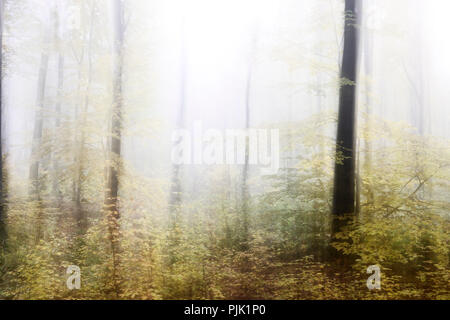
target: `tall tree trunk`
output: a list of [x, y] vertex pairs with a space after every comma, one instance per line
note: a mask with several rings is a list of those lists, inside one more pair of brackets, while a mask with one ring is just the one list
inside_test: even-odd
[[[358, 21], [358, 0], [345, 0], [345, 9], [344, 43], [340, 79], [340, 90], [336, 145], [336, 157], [334, 181], [333, 203], [332, 216], [332, 241], [336, 241], [336, 235], [344, 230], [344, 229], [353, 219], [355, 215], [355, 153], [356, 131], [356, 84], [358, 52], [358, 29], [357, 25]], [[337, 250], [332, 249], [332, 255], [338, 264], [346, 264], [347, 258]]]
[[49, 32], [48, 27], [46, 27], [44, 44], [44, 48], [42, 50], [40, 61], [36, 106], [31, 155], [31, 163], [29, 172], [30, 188], [29, 193], [31, 200], [37, 201], [37, 216], [35, 242], [38, 243], [42, 239], [43, 235], [42, 222], [44, 214], [41, 201], [41, 184], [39, 172], [40, 162], [42, 161], [42, 157], [41, 153], [42, 147], [43, 119], [43, 110], [45, 106], [45, 94], [49, 57], [49, 47], [50, 43], [49, 38]]
[[[410, 80], [411, 97], [412, 99], [411, 103], [412, 105], [411, 116], [413, 125], [416, 127], [421, 138], [419, 150], [416, 151], [415, 160], [416, 164], [415, 164], [417, 172], [421, 175], [421, 179], [425, 179], [424, 166], [421, 162], [421, 153], [425, 152], [425, 142], [424, 137], [426, 133], [425, 116], [425, 106], [426, 102], [424, 77], [425, 75], [424, 61], [423, 34], [423, 20], [419, 18], [414, 20], [415, 24], [415, 29], [414, 36], [417, 41], [414, 52], [414, 60], [415, 72], [412, 73]], [[417, 196], [423, 200], [425, 196], [425, 185], [422, 184]], [[417, 6], [418, 12], [423, 12], [424, 8], [422, 4], [418, 1]]]
[[249, 203], [250, 199], [248, 183], [249, 167], [249, 153], [250, 149], [248, 131], [250, 127], [250, 112], [251, 94], [253, 75], [254, 64], [257, 42], [257, 30], [255, 30], [253, 34], [252, 45], [250, 55], [246, 86], [245, 101], [245, 128], [247, 136], [246, 138], [245, 153], [245, 158], [242, 176], [241, 195], [242, 202], [241, 213], [239, 238], [240, 238], [239, 248], [243, 250], [248, 250], [249, 246]]
[[3, 31], [4, 17], [3, 13], [4, 9], [4, 1], [0, 0], [0, 250], [5, 247], [6, 237], [6, 212], [4, 204], [5, 200], [4, 187], [4, 177], [3, 172], [4, 168], [3, 163], [3, 137], [2, 132], [3, 126], [2, 122], [3, 100], [3, 93], [2, 89], [3, 75]]
[[46, 82], [46, 78], [48, 67], [48, 53], [44, 51], [41, 55], [41, 59], [39, 71], [38, 89], [37, 108], [38, 108], [35, 113], [35, 120], [33, 136], [32, 149], [32, 157], [29, 176], [32, 185], [30, 194], [35, 198], [39, 195], [39, 165], [40, 161], [39, 156], [43, 127], [43, 116], [42, 116], [44, 105], [45, 88]]
[[[80, 159], [78, 158], [79, 154], [79, 147], [80, 143], [78, 135], [82, 129], [82, 125], [80, 125], [80, 114], [83, 111], [79, 109], [82, 104], [83, 100], [81, 97], [82, 85], [83, 81], [82, 76], [82, 69], [84, 61], [85, 55], [85, 45], [87, 37], [87, 32], [83, 32], [82, 44], [81, 48], [80, 57], [76, 56], [77, 65], [78, 69], [78, 75], [77, 96], [76, 94], [77, 99], [75, 104], [74, 113], [75, 124], [74, 137], [74, 163], [75, 167], [74, 174], [72, 182], [72, 199], [74, 202], [77, 209], [78, 205], [77, 201], [79, 194], [80, 188], [78, 184], [78, 171]], [[78, 215], [78, 211], [79, 210], [75, 209], [75, 218], [79, 221]], [[107, 128], [110, 129], [110, 127]]]
[[[181, 191], [182, 193], [181, 181], [182, 165], [178, 164], [173, 164], [172, 167], [171, 189], [170, 193], [169, 204], [171, 213], [175, 213], [175, 211], [178, 211], [177, 207], [181, 204], [182, 200]], [[186, 72], [186, 63], [185, 58], [184, 45], [182, 49], [181, 74], [180, 97], [180, 102], [177, 115], [176, 128], [180, 129], [184, 127], [185, 115], [185, 94]], [[174, 147], [181, 141], [174, 141]]]
[[111, 245], [113, 262], [113, 272], [112, 279], [116, 296], [120, 296], [120, 281], [118, 271], [120, 263], [120, 259], [119, 255], [120, 251], [120, 221], [119, 223], [120, 216], [118, 204], [119, 176], [121, 149], [122, 119], [122, 108], [123, 94], [122, 90], [124, 42], [124, 10], [122, 0], [115, 0], [113, 4], [114, 6], [114, 20], [115, 26], [114, 31], [115, 35], [114, 52], [114, 81], [113, 86], [114, 94], [114, 98], [111, 117], [110, 142], [109, 159], [107, 169], [107, 181], [105, 201], [105, 207], [107, 215]]
[[355, 216], [359, 216], [361, 209], [360, 197], [361, 195], [361, 170], [360, 143], [360, 139], [357, 139], [356, 147], [356, 151], [355, 155], [356, 159], [355, 158], [356, 163], [355, 178]]
[[[364, 37], [363, 41], [364, 43], [364, 59], [365, 81], [365, 119], [364, 130], [367, 137], [365, 141], [364, 164], [364, 170], [366, 175], [370, 173], [372, 165], [372, 145], [370, 139], [371, 125], [370, 120], [372, 100], [373, 63], [373, 31], [369, 29], [370, 27], [367, 23], [367, 13], [366, 15], [366, 19]], [[367, 193], [369, 203], [373, 204], [374, 200], [374, 193], [369, 183]]]
[[39, 176], [40, 154], [42, 141], [43, 123], [43, 113], [45, 96], [46, 82], [49, 58], [49, 42], [48, 29], [46, 32], [44, 46], [43, 50], [41, 54], [39, 71], [38, 82], [36, 105], [34, 128], [31, 155], [31, 164], [29, 174], [29, 178], [31, 183], [30, 196], [35, 200], [40, 200], [40, 187]]
[[[168, 249], [169, 265], [171, 265], [177, 261], [177, 248], [181, 241], [180, 229], [179, 229], [182, 199], [182, 184], [183, 164], [172, 163], [172, 172], [170, 188], [169, 203], [169, 237], [168, 241], [169, 245]], [[181, 65], [180, 76], [180, 98], [176, 117], [176, 129], [182, 129], [184, 126], [186, 109], [186, 61], [187, 59], [186, 54], [185, 37], [184, 33], [185, 23], [185, 17], [182, 17], [181, 26], [181, 49], [180, 47], [181, 58], [180, 67]], [[180, 140], [173, 142], [172, 148], [175, 148], [182, 141]]]
[[[58, 133], [61, 127], [61, 105], [63, 92], [64, 76], [64, 63], [65, 59], [64, 54], [60, 51], [58, 59], [58, 80], [57, 97], [57, 101], [55, 107], [55, 132]], [[59, 162], [56, 154], [54, 154], [53, 159], [53, 171], [52, 192], [54, 197], [60, 201], [61, 197], [61, 192], [59, 189], [59, 179], [58, 175], [59, 169]], [[58, 139], [55, 140], [58, 141]]]
[[[55, 6], [55, 31], [54, 29], [55, 37], [55, 41], [58, 52], [58, 60], [57, 83], [57, 94], [55, 107], [54, 142], [54, 147], [60, 143], [58, 136], [60, 130], [61, 124], [61, 108], [63, 97], [64, 75], [64, 65], [65, 59], [62, 46], [62, 41], [60, 31], [60, 27], [59, 23], [60, 17], [58, 9], [58, 6]], [[59, 166], [58, 155], [56, 151], [53, 152], [52, 167], [53, 172], [52, 177], [52, 195], [60, 204], [62, 195], [59, 189]]]
[[[316, 210], [316, 214], [318, 217], [313, 220], [314, 222], [312, 231], [313, 233], [312, 251], [319, 261], [324, 261], [326, 254], [326, 247], [323, 242], [324, 227], [326, 226], [326, 220], [320, 217], [320, 210]], [[324, 135], [325, 137], [325, 131], [322, 123], [320, 123], [317, 129], [317, 133], [319, 144], [317, 150], [319, 157], [319, 165], [318, 176], [321, 181], [325, 171], [324, 162], [325, 164], [325, 155], [326, 153]], [[322, 76], [320, 72], [317, 71], [315, 87], [316, 101], [317, 113], [321, 118], [324, 110], [324, 105], [323, 96], [324, 86]], [[315, 50], [320, 54], [322, 41], [322, 36], [319, 36]], [[322, 188], [320, 192], [320, 199], [326, 199], [328, 195], [326, 189]]]
[[85, 130], [87, 119], [87, 113], [89, 105], [89, 97], [92, 81], [92, 56], [93, 34], [95, 4], [93, 3], [91, 8], [88, 53], [88, 77], [86, 91], [85, 89], [84, 105], [81, 111], [81, 124], [79, 127], [81, 132], [81, 136], [77, 146], [76, 155], [77, 162], [76, 169], [75, 181], [76, 186], [75, 191], [75, 214], [80, 232], [83, 234], [87, 226], [85, 214], [81, 205], [83, 177], [83, 171], [85, 163], [84, 155], [85, 141]]

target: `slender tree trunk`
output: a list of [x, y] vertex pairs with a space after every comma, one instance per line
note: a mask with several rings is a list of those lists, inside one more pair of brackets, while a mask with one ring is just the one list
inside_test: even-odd
[[40, 196], [39, 193], [40, 189], [39, 176], [40, 154], [42, 140], [43, 124], [43, 114], [45, 95], [47, 72], [48, 68], [49, 54], [48, 52], [49, 48], [48, 34], [46, 38], [40, 60], [36, 106], [34, 129], [33, 136], [31, 158], [31, 164], [29, 173], [29, 177], [31, 184], [30, 194], [34, 200], [40, 200]]
[[2, 89], [3, 75], [3, 31], [4, 17], [3, 13], [4, 9], [4, 1], [0, 0], [0, 250], [5, 247], [6, 237], [6, 220], [5, 199], [6, 197], [4, 193], [5, 190], [4, 185], [4, 177], [3, 172], [4, 168], [3, 163], [3, 137], [2, 133], [3, 125], [2, 121], [3, 105], [3, 93]]
[[[84, 31], [83, 36], [82, 44], [83, 43], [81, 51], [79, 58], [77, 58], [78, 70], [77, 100], [75, 104], [74, 113], [75, 124], [74, 137], [75, 142], [74, 143], [75, 147], [74, 154], [75, 173], [73, 177], [72, 186], [72, 199], [77, 207], [77, 198], [79, 194], [78, 178], [77, 174], [79, 165], [79, 152], [78, 148], [80, 143], [78, 135], [82, 129], [80, 129], [80, 119], [79, 121], [81, 111], [80, 107], [83, 102], [81, 97], [82, 81], [82, 68], [84, 60], [85, 54], [85, 45], [87, 37], [87, 33]], [[79, 219], [76, 217], [77, 221]], [[75, 215], [77, 215], [77, 211]]]
[[120, 260], [119, 256], [120, 252], [120, 221], [119, 223], [120, 216], [118, 204], [119, 176], [121, 149], [122, 121], [122, 107], [123, 95], [122, 88], [123, 74], [124, 24], [124, 10], [122, 0], [114, 0], [114, 4], [115, 41], [114, 46], [115, 64], [113, 89], [114, 91], [114, 98], [111, 117], [110, 146], [109, 159], [107, 170], [108, 174], [106, 190], [105, 207], [107, 214], [112, 253], [113, 265], [113, 283], [116, 296], [120, 296], [120, 281], [118, 271]]
[[38, 82], [35, 117], [31, 156], [31, 162], [29, 174], [29, 179], [31, 184], [29, 194], [31, 199], [37, 201], [37, 216], [35, 240], [37, 244], [43, 237], [42, 222], [44, 214], [41, 201], [41, 184], [39, 172], [40, 163], [42, 159], [41, 151], [42, 147], [43, 119], [43, 110], [45, 106], [45, 99], [46, 81], [48, 68], [49, 58], [50, 33], [47, 26], [45, 33], [46, 32], [44, 43], [44, 47], [41, 54], [38, 81]]
[[[323, 241], [324, 228], [327, 222], [320, 215], [320, 210], [316, 210], [316, 214], [320, 217], [315, 218], [313, 228], [313, 238], [312, 251], [319, 261], [324, 261], [326, 254], [326, 246], [324, 246]], [[322, 124], [320, 124], [318, 130], [318, 137], [319, 145], [317, 149], [319, 154], [320, 160], [320, 165], [318, 175], [320, 180], [325, 171], [322, 161], [324, 162], [325, 158], [324, 128]], [[322, 118], [323, 108], [323, 100], [322, 91], [324, 90], [320, 72], [318, 72], [316, 78], [316, 96], [317, 112]], [[324, 187], [320, 192], [320, 199], [327, 199], [327, 192]], [[318, 51], [320, 48], [320, 40], [317, 49]], [[321, 40], [321, 37], [318, 39]]]
[[[65, 62], [64, 54], [60, 51], [58, 59], [58, 82], [57, 97], [57, 101], [55, 107], [55, 117], [56, 115], [55, 124], [55, 132], [58, 133], [61, 127], [61, 105], [63, 92], [64, 74], [64, 60]], [[59, 189], [59, 179], [58, 175], [59, 171], [59, 163], [56, 152], [53, 157], [53, 173], [52, 192], [54, 197], [60, 200], [61, 198], [61, 192]]]
[[94, 3], [92, 6], [90, 18], [89, 42], [88, 49], [88, 75], [87, 86], [85, 91], [84, 104], [83, 110], [81, 110], [81, 123], [80, 127], [81, 135], [77, 148], [77, 163], [75, 180], [76, 178], [75, 199], [75, 214], [80, 232], [83, 234], [87, 226], [85, 214], [81, 205], [83, 177], [83, 171], [85, 162], [84, 158], [85, 136], [85, 130], [87, 119], [87, 113], [89, 105], [89, 97], [92, 80], [92, 55], [93, 33], [95, 5]]
[[[179, 209], [177, 207], [181, 204], [182, 200], [181, 173], [182, 175], [182, 165], [178, 164], [172, 164], [172, 175], [171, 188], [169, 202], [170, 209], [171, 213], [175, 213]], [[181, 73], [181, 89], [180, 87], [181, 95], [180, 102], [178, 111], [176, 127], [179, 129], [183, 128], [184, 124], [185, 112], [185, 87], [186, 77], [185, 54], [186, 53], [182, 52]], [[174, 146], [181, 142], [179, 141], [175, 141]], [[184, 49], [181, 50], [184, 51]]]
[[[295, 154], [294, 149], [294, 138], [293, 125], [292, 125], [294, 117], [293, 118], [294, 99], [294, 95], [295, 91], [292, 84], [289, 92], [288, 112], [289, 118], [289, 126], [288, 133], [287, 137], [288, 153], [286, 161], [285, 175], [286, 183], [286, 192], [290, 192], [292, 185], [292, 179], [291, 174], [294, 163]], [[289, 71], [289, 80], [291, 84], [294, 80], [294, 72], [291, 68]]]
[[[177, 253], [176, 255], [177, 248], [181, 241], [179, 225], [181, 217], [182, 191], [183, 193], [182, 183], [183, 165], [174, 163], [172, 166], [172, 173], [169, 200], [169, 234], [168, 239], [169, 247], [168, 245], [169, 265], [171, 265], [177, 261]], [[184, 127], [186, 109], [186, 59], [187, 61], [186, 53], [184, 29], [185, 25], [185, 17], [182, 17], [181, 26], [182, 31], [181, 38], [181, 46], [180, 50], [181, 54], [181, 63], [180, 61], [181, 68], [180, 75], [181, 79], [180, 84], [180, 99], [176, 119], [176, 128], [180, 129]], [[174, 141], [172, 147], [175, 148], [182, 140]]]
[[[54, 146], [57, 146], [60, 142], [58, 136], [60, 130], [61, 124], [61, 108], [63, 97], [64, 75], [64, 67], [65, 59], [61, 42], [62, 42], [59, 27], [59, 21], [60, 17], [59, 15], [58, 8], [56, 5], [55, 12], [55, 42], [57, 43], [58, 55], [57, 95], [55, 107], [55, 115]], [[52, 168], [53, 172], [52, 177], [52, 195], [60, 204], [62, 195], [59, 189], [59, 166], [58, 155], [57, 151], [53, 151]]]
[[[246, 137], [245, 154], [245, 159], [242, 176], [241, 197], [242, 201], [241, 214], [241, 228], [239, 236], [240, 240], [240, 249], [247, 250], [249, 246], [249, 190], [248, 186], [249, 164], [249, 139], [250, 138]], [[245, 119], [245, 129], [248, 130], [250, 122], [250, 97], [252, 74], [252, 66], [250, 66], [247, 81], [246, 96]]]
[[[344, 230], [345, 227], [351, 222], [355, 215], [355, 153], [356, 131], [356, 87], [358, 48], [358, 29], [357, 25], [358, 19], [358, 0], [345, 0], [345, 13], [344, 44], [340, 77], [341, 81], [337, 129], [336, 148], [336, 157], [334, 183], [332, 218], [332, 241], [336, 241], [336, 235]], [[336, 250], [332, 250], [332, 255], [338, 264], [342, 263], [346, 264], [346, 257]]]
[[[364, 42], [364, 58], [365, 80], [365, 125], [364, 130], [366, 135], [364, 157], [364, 171], [367, 176], [370, 173], [372, 165], [372, 145], [370, 141], [371, 124], [370, 120], [371, 112], [372, 97], [373, 57], [373, 31], [369, 29], [369, 27], [366, 20], [365, 28], [363, 44]], [[374, 193], [369, 183], [367, 189], [367, 195], [369, 203], [373, 204], [374, 200]]]
[[[412, 105], [413, 106], [411, 116], [413, 125], [416, 127], [421, 138], [420, 149], [415, 153], [416, 169], [422, 177], [425, 175], [424, 170], [424, 166], [421, 162], [421, 153], [426, 152], [424, 137], [426, 133], [425, 116], [425, 106], [426, 102], [425, 95], [425, 87], [424, 78], [425, 74], [424, 61], [423, 37], [422, 33], [423, 23], [421, 18], [414, 22], [416, 23], [415, 35], [417, 43], [414, 53], [415, 55], [414, 64], [416, 72], [411, 75], [410, 82]], [[425, 195], [425, 185], [422, 185], [417, 195], [419, 198], [424, 199]], [[417, 5], [417, 9], [420, 13], [424, 9], [420, 1]]]
[[249, 234], [249, 203], [250, 199], [248, 183], [249, 169], [249, 152], [250, 148], [249, 143], [248, 129], [250, 128], [250, 114], [251, 94], [253, 75], [254, 63], [257, 41], [257, 32], [255, 29], [253, 36], [252, 45], [250, 55], [247, 77], [245, 103], [245, 128], [247, 135], [245, 149], [245, 158], [242, 176], [241, 197], [242, 201], [241, 216], [240, 245], [240, 249], [244, 250], [248, 250], [250, 237]]
[[360, 139], [357, 140], [356, 149], [356, 153], [355, 158], [356, 156], [356, 162], [355, 183], [355, 216], [358, 217], [360, 213], [361, 209], [360, 197], [361, 195], [361, 173], [360, 146]]

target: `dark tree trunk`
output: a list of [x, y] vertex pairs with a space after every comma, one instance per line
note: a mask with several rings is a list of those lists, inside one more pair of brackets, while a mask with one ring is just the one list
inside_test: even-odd
[[4, 189], [4, 177], [3, 172], [4, 168], [3, 163], [3, 147], [2, 149], [3, 142], [3, 138], [2, 131], [3, 127], [2, 123], [3, 99], [2, 93], [3, 67], [3, 25], [4, 21], [3, 20], [4, 1], [0, 0], [0, 250], [5, 247], [6, 235], [6, 221], [5, 217], [6, 215], [6, 211], [4, 207], [5, 198]]
[[[357, 26], [358, 18], [358, 0], [345, 0], [345, 13], [344, 44], [340, 80], [340, 90], [336, 145], [336, 153], [337, 159], [335, 165], [334, 187], [332, 217], [332, 241], [336, 240], [336, 234], [342, 232], [347, 225], [351, 222], [355, 215], [355, 165], [356, 119], [356, 84], [358, 52], [358, 35], [359, 31]], [[332, 250], [332, 254], [335, 259], [343, 262], [346, 258], [336, 250]]]
[[105, 207], [107, 215], [113, 259], [113, 272], [112, 279], [116, 296], [120, 295], [120, 281], [118, 271], [120, 263], [119, 254], [120, 248], [119, 244], [120, 236], [120, 216], [118, 204], [119, 176], [121, 149], [122, 117], [122, 105], [123, 95], [122, 88], [123, 66], [124, 17], [122, 0], [115, 0], [114, 5], [115, 40], [114, 47], [115, 65], [113, 85], [114, 94], [111, 118], [110, 140], [109, 161], [107, 169], [107, 181], [105, 203]]

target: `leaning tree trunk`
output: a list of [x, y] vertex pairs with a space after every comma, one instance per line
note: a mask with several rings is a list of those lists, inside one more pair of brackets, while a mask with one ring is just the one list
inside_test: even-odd
[[107, 214], [109, 233], [111, 244], [113, 262], [113, 273], [112, 277], [114, 289], [116, 296], [120, 296], [120, 281], [118, 271], [120, 263], [119, 253], [120, 249], [119, 243], [120, 237], [120, 227], [119, 220], [120, 216], [118, 204], [119, 174], [121, 150], [122, 116], [122, 107], [123, 95], [122, 90], [124, 35], [124, 22], [123, 5], [121, 0], [114, 0], [115, 35], [114, 52], [115, 63], [113, 90], [114, 90], [114, 98], [111, 117], [110, 142], [109, 159], [107, 169], [107, 182], [105, 200], [105, 210]]
[[[333, 203], [332, 216], [332, 241], [336, 241], [336, 235], [344, 230], [351, 223], [355, 216], [355, 153], [356, 131], [356, 84], [358, 52], [358, 9], [357, 4], [358, 0], [345, 0], [345, 9], [344, 43], [340, 79], [340, 90], [336, 146], [336, 155], [334, 181]], [[346, 264], [348, 258], [339, 251], [331, 248], [332, 259], [338, 264]]]

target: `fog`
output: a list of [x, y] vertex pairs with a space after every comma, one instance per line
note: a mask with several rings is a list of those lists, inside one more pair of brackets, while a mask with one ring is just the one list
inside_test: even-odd
[[[355, 26], [359, 35], [356, 60], [357, 76], [354, 82], [342, 77], [344, 41], [344, 1], [335, 0], [15, 0], [3, 0], [2, 141], [11, 234], [18, 243], [29, 243], [19, 239], [30, 226], [15, 216], [34, 215], [39, 211], [44, 218], [42, 239], [54, 238], [62, 219], [83, 225], [81, 235], [88, 242], [100, 229], [99, 218], [110, 197], [114, 200], [122, 231], [131, 230], [141, 216], [151, 219], [150, 227], [143, 223], [143, 230], [151, 230], [150, 242], [162, 252], [171, 238], [171, 225], [187, 225], [185, 242], [204, 239], [202, 250], [227, 238], [230, 224], [237, 240], [247, 232], [270, 248], [279, 244], [281, 251], [296, 247], [295, 259], [317, 252], [318, 261], [326, 261], [324, 251], [331, 232], [328, 228], [331, 209], [333, 166], [338, 163], [336, 129], [341, 86], [351, 85], [356, 91], [356, 169], [358, 202], [361, 197], [362, 222], [374, 213], [402, 210], [404, 205], [425, 213], [425, 206], [441, 217], [448, 217], [448, 170], [441, 174], [433, 171], [448, 167], [450, 55], [449, 20], [450, 3], [446, 0], [362, 0]], [[264, 150], [256, 143], [254, 148], [274, 156], [279, 154], [279, 170], [268, 173], [266, 165], [244, 159], [235, 163], [174, 163], [174, 150], [181, 142], [173, 135], [183, 129], [194, 137], [196, 124], [201, 123], [203, 133], [210, 128], [224, 134], [229, 130], [279, 130], [279, 139], [267, 139]], [[319, 212], [322, 220], [301, 222], [289, 217], [278, 222], [277, 212]], [[430, 182], [413, 205], [407, 192], [421, 187]], [[297, 226], [292, 237], [275, 232], [285, 224]], [[39, 166], [37, 190], [33, 191], [33, 162]], [[188, 296], [168, 290], [159, 297], [179, 298]], [[115, 195], [108, 195], [110, 179], [118, 181]], [[241, 294], [223, 296], [237, 298], [258, 297], [236, 289]], [[123, 246], [133, 246], [135, 239], [124, 236]], [[243, 141], [242, 155], [254, 144]], [[302, 239], [316, 232], [320, 240]], [[303, 229], [309, 222], [320, 229]], [[288, 201], [281, 193], [286, 183]], [[190, 142], [193, 148], [203, 136]], [[113, 150], [116, 138], [120, 152]], [[290, 247], [284, 241], [299, 241]], [[76, 237], [68, 233], [68, 244]], [[77, 230], [73, 224], [63, 230]], [[372, 197], [381, 199], [377, 207]], [[238, 250], [248, 250], [247, 243]], [[443, 239], [448, 241], [448, 228]]]
[[[159, 120], [164, 128], [170, 128], [180, 100], [185, 100], [186, 112], [185, 127], [191, 127], [194, 120], [201, 120], [207, 128], [243, 128], [247, 76], [250, 64], [254, 64], [251, 88], [252, 127], [263, 124], [299, 120], [316, 111], [317, 91], [314, 87], [318, 76], [328, 83], [322, 90], [324, 108], [334, 110], [337, 106], [337, 88], [328, 82], [336, 81], [342, 37], [340, 17], [343, 3], [336, 1], [197, 1], [125, 1], [130, 33], [139, 33], [134, 47], [128, 53], [130, 62], [141, 65], [139, 78], [131, 74], [127, 79], [135, 86], [140, 86], [141, 79], [152, 84], [144, 89], [152, 96], [145, 104], [146, 109], [163, 114]], [[447, 84], [450, 76], [450, 65], [446, 58], [450, 52], [450, 42], [445, 39], [450, 22], [445, 17], [449, 4], [445, 0], [419, 1], [370, 1], [364, 1], [366, 24], [363, 31], [370, 30], [373, 34], [373, 60], [372, 95], [376, 102], [372, 109], [383, 117], [411, 123], [411, 91], [421, 83], [425, 83], [424, 92], [426, 103], [424, 118], [428, 134], [448, 137], [448, 109], [445, 103], [450, 100]], [[19, 1], [14, 5], [6, 2], [6, 6], [23, 8], [18, 23], [7, 24], [4, 43], [6, 50], [11, 50], [11, 60], [6, 67], [4, 101], [4, 141], [10, 158], [26, 166], [27, 155], [24, 149], [30, 142], [32, 128], [41, 40], [49, 21], [55, 3], [51, 1]], [[49, 104], [55, 102], [57, 58], [54, 54], [50, 59], [46, 95]], [[109, 21], [107, 16], [96, 22], [102, 30], [94, 31], [106, 41], [111, 41]], [[87, 27], [87, 17], [83, 17], [74, 9], [70, 17], [83, 28]], [[109, 15], [108, 1], [98, 1], [98, 14]], [[71, 8], [70, 1], [57, 1], [59, 10]], [[149, 136], [140, 151], [150, 150], [153, 141]], [[78, 44], [67, 39], [68, 54]], [[185, 89], [181, 89], [181, 73], [185, 76]], [[17, 20], [14, 11], [5, 19]], [[134, 54], [139, 55], [139, 62], [132, 61]], [[72, 28], [62, 23], [61, 30]], [[362, 78], [365, 69], [360, 68]], [[67, 69], [68, 74], [77, 72]]]

